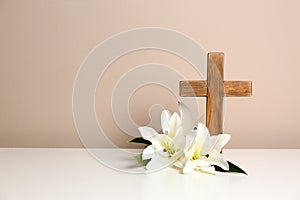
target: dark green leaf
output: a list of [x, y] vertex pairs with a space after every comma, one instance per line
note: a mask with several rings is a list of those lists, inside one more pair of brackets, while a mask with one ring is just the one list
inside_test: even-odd
[[135, 156], [135, 158], [138, 163], [139, 164], [143, 166], [146, 166], [151, 159], [149, 159], [143, 160], [142, 158], [142, 154], [139, 154]]
[[221, 167], [214, 165], [216, 171], [223, 172], [230, 172], [228, 173], [232, 172], [235, 173], [239, 173], [243, 174], [248, 175], [245, 171], [236, 165], [232, 163], [229, 161], [226, 162], [229, 164], [229, 170], [223, 170]]
[[150, 145], [152, 144], [150, 141], [146, 140], [145, 139], [141, 137], [136, 137], [138, 138], [135, 138], [129, 141], [129, 142], [134, 143], [140, 143]]

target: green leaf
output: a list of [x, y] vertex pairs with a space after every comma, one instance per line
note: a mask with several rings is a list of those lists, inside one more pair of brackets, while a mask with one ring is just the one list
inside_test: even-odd
[[236, 165], [232, 163], [229, 161], [226, 162], [229, 164], [229, 170], [225, 170], [218, 166], [214, 165], [216, 171], [223, 172], [224, 172], [231, 173], [229, 172], [235, 173], [239, 173], [243, 174], [248, 175], [245, 171]]
[[146, 140], [145, 139], [141, 137], [136, 137], [138, 138], [135, 138], [129, 141], [129, 142], [134, 143], [140, 143], [150, 145], [152, 144], [150, 141]]
[[142, 154], [139, 154], [135, 156], [135, 158], [138, 163], [139, 164], [143, 166], [146, 166], [151, 159], [149, 159], [143, 160], [142, 158]]

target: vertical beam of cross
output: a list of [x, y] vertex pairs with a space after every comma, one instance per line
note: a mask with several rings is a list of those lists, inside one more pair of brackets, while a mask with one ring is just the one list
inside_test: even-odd
[[207, 78], [207, 94], [206, 99], [207, 97], [206, 104], [206, 125], [210, 131], [211, 135], [223, 133], [223, 106], [224, 88], [223, 83], [224, 75], [223, 71], [224, 59], [224, 53], [210, 53], [208, 55]]
[[198, 80], [188, 81], [180, 81], [180, 96], [185, 97], [206, 97], [206, 125], [212, 135], [220, 134], [223, 133], [223, 100], [224, 96], [231, 97], [248, 97], [252, 95], [252, 81], [224, 81], [224, 53], [208, 53], [207, 64], [207, 81]]

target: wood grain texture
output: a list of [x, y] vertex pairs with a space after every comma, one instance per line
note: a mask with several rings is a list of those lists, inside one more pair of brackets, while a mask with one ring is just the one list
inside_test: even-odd
[[199, 81], [195, 80], [193, 81], [180, 81], [180, 96], [185, 97], [206, 97], [207, 95], [207, 85], [206, 81]]
[[224, 53], [208, 53], [207, 74], [207, 81], [203, 80], [180, 81], [179, 86], [180, 92], [180, 96], [185, 97], [206, 97], [206, 125], [209, 130], [211, 135], [215, 135], [223, 133], [223, 100], [224, 96], [229, 97], [248, 97], [252, 95], [252, 81], [224, 81]]
[[215, 135], [223, 133], [223, 100], [224, 94], [223, 73], [224, 53], [208, 53], [207, 80], [207, 91], [206, 114], [206, 125], [209, 130], [211, 135]]
[[225, 96], [228, 97], [248, 97], [252, 96], [252, 82], [250, 81], [225, 81], [224, 84]]
[[[248, 97], [252, 96], [252, 82], [250, 81], [224, 81], [224, 92], [225, 97]], [[180, 81], [180, 96], [185, 97], [206, 97], [207, 95], [207, 85], [206, 81], [203, 81], [193, 80], [191, 81]]]

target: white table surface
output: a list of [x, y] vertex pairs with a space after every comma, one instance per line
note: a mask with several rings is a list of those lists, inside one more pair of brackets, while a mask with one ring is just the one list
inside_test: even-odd
[[[86, 200], [103, 199], [165, 199], [169, 200], [180, 199], [226, 199], [230, 200], [241, 199], [277, 199], [300, 200], [300, 150], [224, 150], [224, 154], [227, 159], [233, 161], [248, 172], [248, 176], [222, 174], [218, 175], [201, 174], [183, 175], [174, 169], [168, 168], [156, 173], [134, 175], [116, 171], [104, 166], [97, 161], [84, 149], [30, 149], [0, 148], [0, 200], [36, 200], [52, 199], [59, 200], [73, 200], [82, 199]], [[106, 150], [113, 160], [125, 166], [126, 165], [115, 157], [112, 150]], [[126, 162], [134, 162], [133, 159]]]

